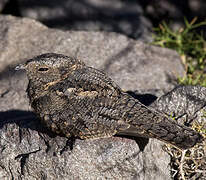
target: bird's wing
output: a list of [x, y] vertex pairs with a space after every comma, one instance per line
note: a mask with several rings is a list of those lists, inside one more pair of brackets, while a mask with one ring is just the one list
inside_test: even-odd
[[67, 110], [71, 112], [75, 122], [75, 126], [79, 131], [79, 136], [82, 138], [95, 138], [106, 137], [114, 135], [117, 131], [127, 129], [130, 125], [124, 121], [121, 117], [123, 112], [117, 108], [120, 106], [121, 90], [106, 74], [98, 70], [92, 68], [88, 68], [81, 69], [72, 73], [64, 80], [63, 84], [56, 84], [55, 87], [64, 98], [68, 100], [68, 105]]
[[98, 91], [106, 90], [110, 92], [112, 91], [118, 93], [120, 90], [119, 86], [110, 78], [103, 72], [99, 70], [89, 67], [85, 67], [81, 69], [79, 69], [77, 70], [72, 73], [68, 79], [71, 83], [76, 85], [77, 89], [78, 87], [78, 86], [85, 90], [91, 91], [92, 90]]

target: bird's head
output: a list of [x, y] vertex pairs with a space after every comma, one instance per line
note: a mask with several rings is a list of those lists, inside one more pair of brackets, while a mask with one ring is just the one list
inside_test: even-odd
[[77, 69], [82, 67], [85, 64], [83, 62], [77, 59], [67, 56], [60, 54], [50, 53], [46, 53], [48, 54], [44, 54], [40, 55], [28, 60], [26, 63], [18, 65], [15, 69], [17, 70], [21, 69], [25, 69], [27, 73], [28, 79], [33, 83], [37, 85], [43, 85], [48, 83], [57, 81], [63, 78], [71, 73]]

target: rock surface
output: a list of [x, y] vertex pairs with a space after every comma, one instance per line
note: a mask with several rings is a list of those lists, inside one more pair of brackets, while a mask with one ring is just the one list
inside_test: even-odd
[[90, 178], [97, 179], [102, 179], [106, 178], [115, 179], [170, 179], [170, 170], [169, 166], [170, 158], [162, 149], [162, 142], [152, 139], [148, 141], [141, 138], [135, 140], [122, 137], [116, 137], [105, 139], [89, 141], [76, 140], [72, 148], [70, 141], [63, 137], [57, 136], [42, 127], [38, 120], [31, 111], [25, 91], [28, 82], [24, 73], [18, 71], [14, 71], [13, 67], [18, 63], [41, 53], [52, 52], [75, 56], [82, 59], [87, 64], [99, 69], [105, 70], [120, 86], [126, 90], [145, 89], [162, 89], [167, 91], [174, 87], [173, 80], [175, 75], [182, 76], [184, 73], [184, 69], [180, 62], [179, 56], [173, 51], [148, 45], [141, 42], [126, 38], [125, 36], [114, 33], [96, 32], [75, 32], [69, 31], [65, 32], [53, 29], [49, 29], [43, 25], [33, 20], [25, 19], [20, 19], [10, 16], [0, 16], [0, 38], [1, 40], [0, 49], [0, 145], [1, 158], [0, 159], [0, 179], [72, 179], [86, 179]]
[[205, 87], [197, 86], [178, 86], [171, 91], [157, 99], [151, 106], [152, 107], [161, 112], [165, 112], [166, 115], [175, 117], [175, 118], [178, 122], [179, 123], [188, 125], [193, 123], [194, 120], [198, 120], [199, 123], [205, 121], [204, 112], [205, 111], [206, 113], [206, 89]]
[[184, 75], [184, 69], [181, 63], [180, 57], [174, 51], [167, 49], [148, 45], [140, 41], [136, 41], [119, 34], [103, 32], [90, 32], [76, 31], [78, 32], [70, 31], [64, 32], [59, 30], [49, 29], [36, 21], [24, 18], [22, 19], [15, 18], [11, 16], [0, 16], [0, 38], [1, 42], [0, 47], [0, 64], [1, 62], [0, 72], [6, 69], [11, 65], [16, 64], [25, 59], [44, 53], [50, 52], [61, 53], [66, 55], [75, 56], [82, 59], [86, 64], [102, 70], [106, 71], [120, 87], [127, 90], [146, 89], [170, 89], [174, 87], [173, 81], [174, 77], [180, 77]]

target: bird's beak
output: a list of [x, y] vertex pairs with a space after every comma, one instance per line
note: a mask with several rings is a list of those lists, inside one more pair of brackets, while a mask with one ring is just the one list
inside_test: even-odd
[[16, 70], [25, 70], [26, 68], [26, 64], [20, 64], [16, 66], [15, 69]]

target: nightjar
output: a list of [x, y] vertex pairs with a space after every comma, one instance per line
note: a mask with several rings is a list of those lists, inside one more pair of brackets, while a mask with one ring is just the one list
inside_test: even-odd
[[182, 149], [186, 149], [191, 147], [202, 140], [202, 136], [197, 132], [187, 127], [178, 124], [172, 119], [161, 113], [147, 107], [124, 91], [103, 72], [87, 66], [79, 59], [59, 54], [50, 53], [40, 55], [29, 60], [25, 64], [21, 64], [15, 69], [25, 69], [29, 80], [27, 91], [30, 102], [32, 107], [44, 124], [54, 132], [63, 134], [67, 137], [74, 136], [82, 139], [110, 137], [116, 134], [139, 135], [158, 139], [174, 145]]

